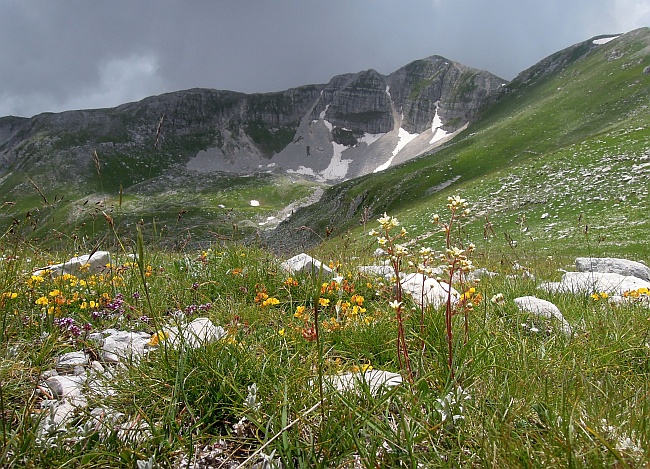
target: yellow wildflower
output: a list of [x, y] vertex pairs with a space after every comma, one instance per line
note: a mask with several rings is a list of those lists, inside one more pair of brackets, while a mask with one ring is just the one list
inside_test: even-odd
[[153, 334], [147, 344], [148, 345], [153, 347], [154, 346], [158, 346], [160, 342], [164, 341], [165, 340], [169, 337], [168, 333], [164, 331], [157, 331], [157, 332]]
[[360, 373], [365, 373], [365, 372], [373, 369], [373, 367], [371, 364], [367, 363], [360, 366], [356, 365], [353, 366], [351, 371], [357, 373], [362, 372]]
[[330, 303], [330, 300], [326, 298], [321, 298], [323, 297], [319, 298], [319, 305], [324, 307], [328, 307]]
[[305, 316], [304, 318], [306, 307], [303, 305], [301, 305], [296, 308], [296, 311], [293, 316], [299, 319], [305, 319]]
[[280, 303], [278, 299], [274, 297], [269, 297], [262, 302], [262, 306], [265, 307], [271, 305], [276, 305]]
[[40, 305], [47, 305], [49, 304], [49, 300], [46, 296], [42, 296], [36, 300], [35, 303], [35, 304]]
[[365, 299], [363, 296], [356, 294], [351, 297], [351, 302], [354, 303], [355, 303], [360, 306], [364, 304]]
[[41, 283], [45, 280], [43, 276], [45, 271], [44, 270], [41, 274], [37, 275], [31, 275], [30, 279], [27, 282], [30, 287], [34, 285], [34, 284]]
[[597, 301], [601, 299], [606, 299], [609, 297], [608, 293], [604, 292], [596, 292], [591, 295], [591, 298]]
[[323, 321], [323, 327], [326, 331], [331, 332], [337, 330], [341, 328], [340, 324], [335, 317], [331, 317], [330, 319]]
[[13, 292], [5, 292], [1, 294], [3, 298], [13, 299], [17, 298], [18, 294], [19, 293]]
[[284, 285], [288, 287], [297, 287], [298, 285], [298, 281], [292, 277], [288, 277], [284, 282]]
[[461, 301], [465, 301], [471, 298], [472, 296], [476, 291], [477, 290], [473, 287], [470, 288], [462, 294], [461, 299]]

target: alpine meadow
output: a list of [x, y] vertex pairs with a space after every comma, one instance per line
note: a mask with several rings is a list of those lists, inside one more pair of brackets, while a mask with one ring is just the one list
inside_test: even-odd
[[212, 468], [647, 467], [650, 458], [650, 27], [623, 34], [599, 36], [554, 53], [509, 81], [436, 55], [412, 62], [386, 76], [371, 70], [335, 76], [326, 84], [311, 84], [275, 93], [250, 94], [208, 89], [178, 91], [111, 108], [0, 118], [0, 442], [0, 466], [10, 468]]

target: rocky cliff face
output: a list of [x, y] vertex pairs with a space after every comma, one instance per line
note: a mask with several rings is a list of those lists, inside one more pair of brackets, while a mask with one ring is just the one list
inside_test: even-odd
[[409, 132], [420, 133], [431, 127], [433, 118], [437, 113], [443, 123], [441, 129], [451, 133], [474, 119], [480, 106], [489, 94], [499, 90], [505, 81], [486, 72], [472, 69], [438, 56], [433, 56], [426, 59], [415, 61], [389, 75], [388, 82], [392, 99], [402, 108], [405, 117], [404, 128]]
[[[275, 93], [250, 94], [204, 89], [194, 89], [155, 96], [109, 109], [89, 110], [37, 115], [31, 119], [7, 117], [0, 119], [0, 177], [7, 178], [13, 173], [64, 175], [68, 184], [87, 186], [100, 182], [108, 188], [127, 187], [173, 171], [251, 173], [261, 171], [282, 171], [334, 182], [381, 170], [434, 149], [473, 119], [487, 95], [498, 91], [504, 81], [489, 73], [472, 69], [440, 57], [430, 57], [410, 64], [387, 76], [372, 70], [338, 76], [325, 85], [310, 85]], [[11, 190], [20, 190], [19, 183]]]

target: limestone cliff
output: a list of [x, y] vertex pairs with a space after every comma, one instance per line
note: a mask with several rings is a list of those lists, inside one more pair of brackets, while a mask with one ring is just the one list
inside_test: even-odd
[[[244, 174], [266, 171], [297, 173], [326, 182], [336, 182], [381, 170], [434, 149], [473, 119], [487, 96], [499, 90], [504, 80], [486, 72], [472, 69], [440, 57], [435, 56], [413, 62], [386, 76], [372, 70], [336, 76], [326, 84], [309, 85], [275, 93], [249, 94], [208, 89], [192, 89], [155, 96], [109, 109], [86, 110], [42, 114], [29, 119], [7, 117], [0, 119], [0, 177], [6, 178], [18, 172], [29, 175], [50, 174], [43, 184], [55, 186], [62, 177], [69, 186], [84, 187], [101, 182], [105, 189], [126, 188], [172, 172], [206, 173], [225, 172]], [[17, 182], [11, 191], [19, 191], [27, 182]]]

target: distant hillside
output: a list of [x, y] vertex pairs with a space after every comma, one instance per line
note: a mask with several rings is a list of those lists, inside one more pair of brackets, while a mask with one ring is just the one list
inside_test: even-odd
[[647, 213], [650, 172], [650, 29], [644, 28], [613, 38], [597, 37], [557, 52], [522, 73], [504, 88], [494, 103], [482, 109], [478, 119], [444, 148], [436, 153], [383, 172], [348, 181], [328, 189], [319, 203], [300, 210], [270, 235], [269, 244], [280, 250], [294, 251], [315, 246], [327, 232], [331, 237], [359, 226], [364, 217], [372, 220], [385, 211], [401, 216], [413, 234], [426, 236], [431, 227], [427, 221], [434, 212], [443, 211], [447, 195], [459, 192], [476, 204], [478, 214], [473, 220], [475, 232], [480, 237], [487, 220], [494, 220], [498, 237], [523, 229], [536, 228], [535, 238], [551, 241], [581, 232], [577, 225], [591, 224], [592, 236], [615, 249], [642, 243], [645, 228], [645, 252], [650, 228]]
[[[157, 96], [113, 108], [41, 114], [30, 119], [0, 117], [0, 188], [7, 222], [30, 213], [39, 222], [33, 230], [41, 234], [54, 227], [80, 230], [82, 236], [93, 236], [95, 218], [119, 211], [124, 226], [153, 219], [196, 241], [227, 232], [254, 232], [260, 225], [275, 224], [300, 205], [308, 203], [321, 185], [380, 171], [433, 150], [474, 120], [481, 106], [506, 82], [492, 74], [469, 68], [437, 55], [410, 63], [386, 77], [372, 70], [334, 77], [328, 84], [310, 85], [275, 93], [251, 94], [195, 88]], [[55, 205], [59, 212], [58, 221], [52, 221]], [[258, 184], [246, 179], [254, 175]]]

